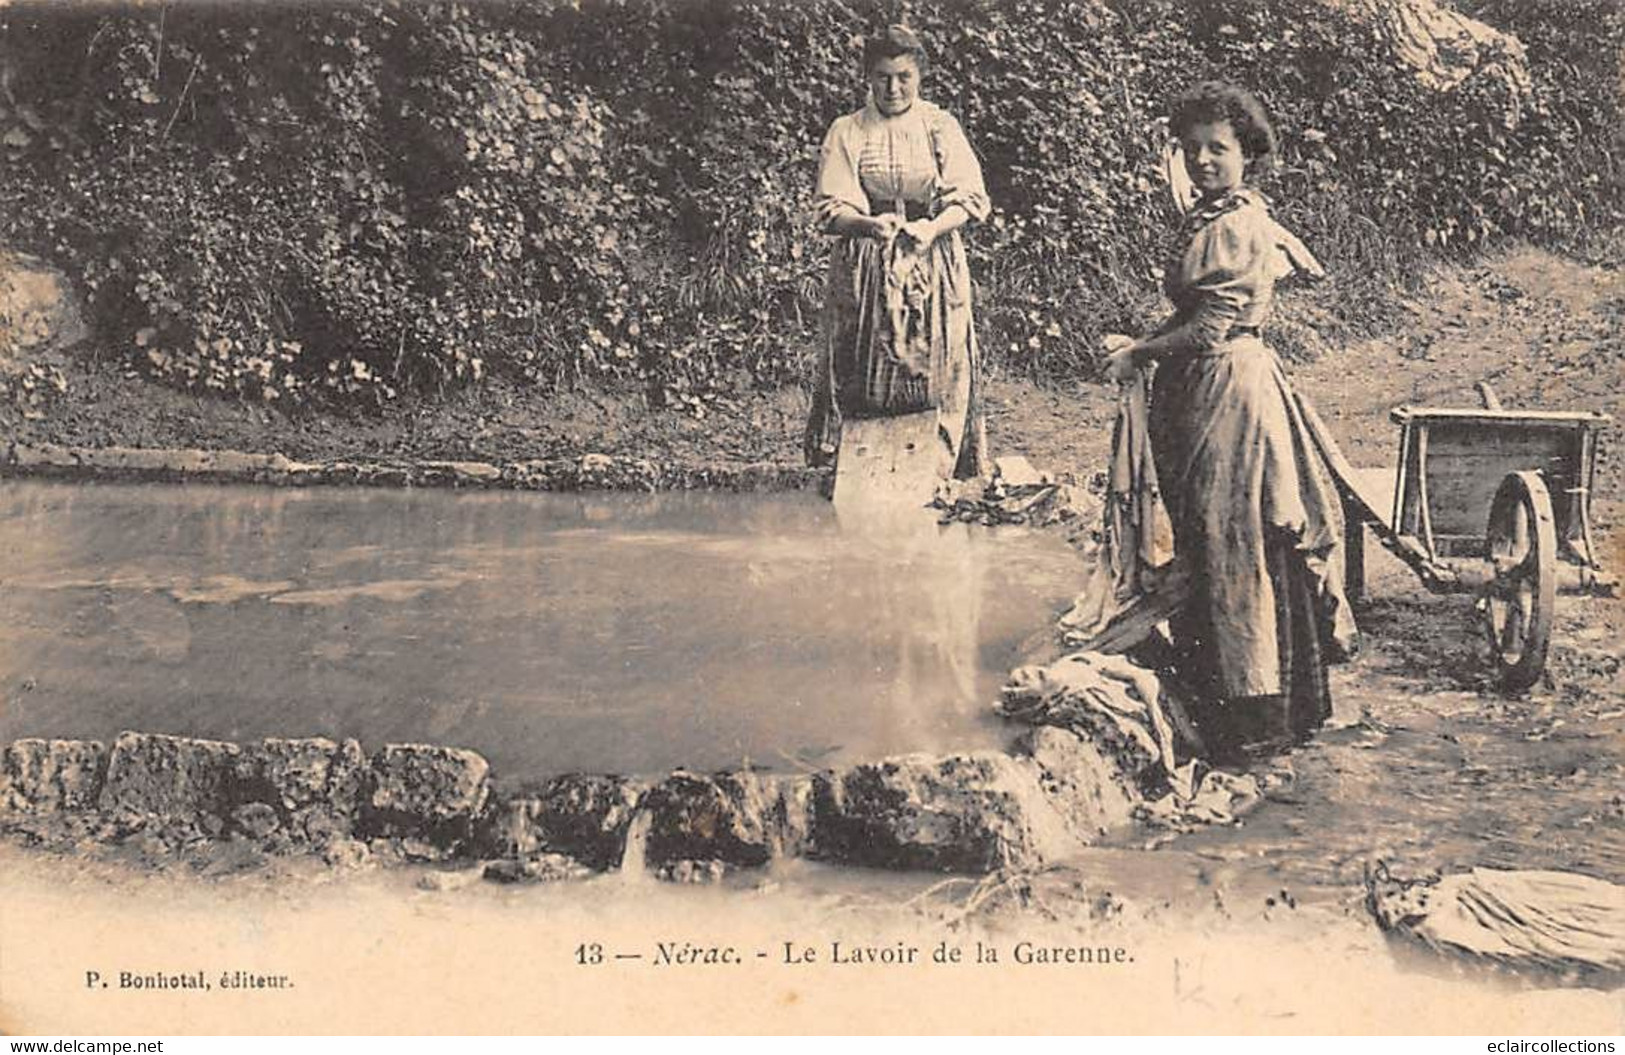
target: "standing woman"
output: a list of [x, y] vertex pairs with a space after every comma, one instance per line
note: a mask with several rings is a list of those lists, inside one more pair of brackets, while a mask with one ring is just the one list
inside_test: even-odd
[[1110, 368], [1118, 380], [1156, 363], [1149, 413], [1157, 479], [1173, 528], [1175, 555], [1192, 576], [1190, 598], [1172, 624], [1181, 676], [1197, 698], [1195, 717], [1212, 754], [1234, 761], [1307, 740], [1332, 712], [1325, 664], [1345, 658], [1354, 646], [1354, 625], [1341, 583], [1342, 509], [1332, 478], [1313, 442], [1276, 354], [1260, 339], [1277, 280], [1297, 267], [1319, 271], [1300, 244], [1271, 219], [1265, 199], [1248, 184], [1250, 175], [1275, 147], [1274, 131], [1257, 98], [1233, 85], [1208, 81], [1175, 98], [1170, 123], [1197, 198], [1186, 216], [1165, 271], [1165, 290], [1176, 311], [1152, 337], [1114, 339]]
[[927, 56], [919, 38], [905, 26], [893, 25], [866, 41], [862, 61], [871, 96], [865, 108], [834, 120], [825, 137], [817, 176], [814, 215], [818, 229], [833, 236], [826, 307], [826, 334], [804, 446], [809, 465], [831, 465], [838, 452], [843, 419], [935, 411], [940, 474], [965, 478], [982, 475], [986, 467], [985, 429], [979, 405], [979, 357], [973, 327], [970, 278], [959, 228], [967, 222], [985, 220], [990, 208], [979, 163], [955, 118], [917, 95]]

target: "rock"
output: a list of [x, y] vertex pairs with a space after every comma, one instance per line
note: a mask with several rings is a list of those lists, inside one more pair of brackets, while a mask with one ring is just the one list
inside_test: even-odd
[[592, 775], [566, 775], [549, 780], [537, 787], [521, 787], [500, 797], [482, 827], [479, 843], [482, 852], [492, 857], [520, 857], [545, 850], [563, 853], [600, 872], [618, 868], [623, 855], [628, 827], [645, 786], [621, 777]]
[[358, 742], [352, 739], [339, 744], [325, 738], [272, 739], [244, 748], [236, 767], [236, 800], [274, 805], [281, 827], [293, 838], [320, 846], [332, 840], [350, 836], [361, 801], [365, 762]]
[[1139, 795], [1130, 789], [1116, 765], [1089, 742], [1071, 731], [1045, 725], [1031, 731], [1017, 744], [1017, 752], [1031, 757], [1039, 766], [1041, 787], [1069, 828], [1081, 842], [1090, 843], [1109, 831], [1130, 824]]
[[103, 812], [116, 815], [150, 816], [165, 824], [197, 824], [205, 817], [224, 818], [229, 812], [235, 781], [235, 767], [241, 749], [236, 744], [169, 736], [123, 732], [112, 747], [99, 803]]
[[88, 335], [82, 301], [63, 274], [36, 257], [0, 249], [0, 368], [20, 353], [48, 349], [65, 349], [85, 339]]
[[408, 837], [399, 840], [399, 850], [405, 860], [412, 862], [427, 862], [432, 863], [450, 860], [454, 855], [453, 849], [424, 839]]
[[778, 831], [770, 812], [777, 800], [777, 789], [752, 772], [721, 774], [709, 777], [678, 771], [650, 790], [641, 805], [650, 815], [645, 862], [652, 867], [679, 860], [715, 860], [742, 866], [760, 866], [774, 857]]
[[499, 481], [502, 476], [501, 468], [488, 463], [468, 461], [427, 461], [417, 464], [423, 482], [429, 484], [448, 484], [452, 486], [476, 485], [481, 486]]
[[16, 812], [44, 812], [93, 810], [100, 794], [107, 755], [106, 747], [99, 741], [23, 739], [9, 744], [0, 755], [0, 816]]
[[342, 816], [351, 817], [358, 813], [364, 802], [366, 787], [372, 775], [359, 742], [353, 738], [341, 742], [330, 763], [327, 776], [327, 785], [324, 801], [327, 806]]
[[1026, 457], [1018, 455], [1006, 455], [995, 460], [994, 480], [1007, 488], [1041, 487], [1055, 482], [1050, 474], [1041, 472], [1034, 467]]
[[141, 862], [151, 867], [161, 866], [169, 863], [173, 856], [173, 850], [166, 841], [154, 834], [147, 834], [134, 839], [129, 845], [136, 853]]
[[290, 812], [317, 803], [326, 797], [329, 771], [338, 745], [324, 737], [303, 739], [267, 739], [256, 745], [245, 747], [237, 763], [239, 785], [244, 794], [259, 793], [264, 796], [255, 800], [274, 803], [283, 810]]
[[255, 871], [264, 867], [268, 861], [258, 842], [251, 839], [234, 839], [223, 842], [207, 842], [188, 847], [185, 862], [199, 874], [212, 877]]
[[579, 483], [606, 483], [615, 470], [615, 461], [613, 457], [600, 453], [585, 453], [579, 460], [577, 470]]
[[618, 459], [610, 455], [595, 452], [585, 454], [575, 463], [573, 475], [569, 473], [557, 474], [559, 484], [581, 488], [616, 490], [656, 490], [660, 484], [661, 473], [653, 463], [646, 460]]
[[412, 482], [412, 468], [408, 465], [394, 465], [371, 464], [360, 467], [360, 480], [370, 486], [380, 486], [399, 488], [410, 486]]
[[267, 855], [286, 856], [296, 853], [307, 853], [310, 848], [304, 840], [294, 838], [287, 830], [279, 828], [259, 840], [256, 845]]
[[472, 750], [426, 745], [394, 744], [386, 746], [372, 758], [372, 786], [368, 804], [370, 825], [391, 834], [420, 837], [445, 847], [468, 838], [475, 818], [485, 806], [489, 790], [487, 760]]
[[502, 481], [504, 485], [523, 490], [549, 490], [553, 488], [555, 478], [559, 471], [553, 462], [532, 459], [505, 463], [502, 468]]
[[1502, 116], [1508, 130], [1516, 127], [1520, 114], [1519, 107], [1533, 91], [1524, 46], [1516, 37], [1502, 32], [1432, 0], [1357, 0], [1400, 61], [1410, 66], [1421, 83], [1436, 91], [1449, 91], [1477, 72], [1500, 79], [1510, 89], [1510, 111]]
[[981, 752], [944, 758], [915, 755], [855, 766], [845, 771], [818, 776], [814, 799], [812, 850], [819, 857], [853, 864], [893, 868], [975, 872], [1036, 865], [1064, 854], [1077, 845], [1066, 823], [1044, 796], [1036, 763], [995, 752]]
[[288, 830], [296, 840], [305, 842], [316, 848], [321, 848], [333, 842], [351, 838], [354, 833], [354, 827], [351, 819], [340, 815], [324, 806], [315, 806], [293, 812], [288, 818]]
[[479, 882], [482, 878], [484, 872], [478, 868], [465, 868], [458, 870], [433, 870], [424, 873], [417, 878], [415, 885], [421, 890], [439, 892], [446, 892], [461, 889]]
[[635, 484], [639, 490], [651, 491], [656, 489], [659, 482], [660, 473], [658, 468], [652, 461], [645, 459], [635, 459], [628, 464], [623, 483], [629, 482]]
[[388, 866], [398, 865], [404, 862], [406, 858], [399, 839], [376, 837], [369, 840], [366, 845], [369, 855], [369, 860], [378, 864]]
[[718, 860], [679, 860], [668, 863], [659, 870], [660, 879], [675, 883], [699, 885], [711, 885], [722, 881], [730, 869], [726, 862]]
[[4, 819], [0, 829], [20, 841], [23, 845], [40, 846], [62, 850], [72, 849], [93, 835], [92, 815], [49, 812], [35, 813], [18, 813]]
[[230, 450], [204, 451], [197, 470], [202, 474], [232, 480], [238, 480], [262, 478], [273, 472], [276, 465], [275, 456]]
[[263, 840], [277, 830], [280, 824], [277, 810], [265, 802], [251, 802], [236, 807], [231, 814], [232, 821], [238, 830], [254, 840]]
[[500, 859], [486, 863], [483, 872], [483, 877], [491, 881], [505, 883], [516, 883], [524, 881], [528, 878], [526, 871], [526, 861], [522, 859]]
[[545, 853], [514, 859], [499, 860], [487, 863], [483, 871], [484, 879], [506, 883], [531, 882], [549, 882], [585, 878], [595, 874], [594, 870], [566, 855]]

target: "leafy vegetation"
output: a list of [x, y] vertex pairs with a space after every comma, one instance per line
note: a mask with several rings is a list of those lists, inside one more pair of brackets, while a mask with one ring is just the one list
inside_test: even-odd
[[[804, 222], [816, 150], [829, 120], [862, 104], [858, 35], [897, 13], [881, 0], [602, 0], [466, 4], [380, 0], [346, 5], [14, 5], [0, 12], [0, 145], [10, 178], [0, 188], [0, 242], [47, 258], [83, 283], [102, 343], [139, 370], [178, 386], [284, 406], [376, 404], [497, 374], [540, 384], [638, 385], [654, 403], [698, 412], [737, 386], [797, 379], [815, 343], [826, 245]], [[1330, 264], [1336, 293], [1301, 298], [1282, 325], [1293, 349], [1384, 324], [1385, 291], [1430, 257], [1469, 254], [1510, 235], [1566, 245], [1621, 223], [1618, 56], [1625, 47], [1625, 15], [1609, 0], [1476, 0], [1471, 10], [1527, 45], [1533, 90], [1520, 101], [1488, 73], [1441, 94], [1396, 60], [1373, 28], [1324, 0], [1250, 0], [1190, 6], [1170, 0], [920, 0], [908, 13], [934, 50], [926, 93], [958, 115], [982, 157], [997, 213], [972, 239], [983, 343], [995, 367], [1041, 376], [1090, 376], [1099, 333], [1139, 327], [1153, 310], [1169, 208], [1158, 175], [1164, 97], [1193, 80], [1218, 75], [1253, 86], [1278, 115], [1284, 149], [1267, 188], [1285, 218]]]

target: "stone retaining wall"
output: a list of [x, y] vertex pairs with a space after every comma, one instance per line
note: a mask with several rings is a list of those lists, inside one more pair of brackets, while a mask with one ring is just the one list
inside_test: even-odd
[[942, 757], [910, 755], [811, 774], [676, 772], [651, 780], [605, 775], [566, 775], [537, 783], [496, 781], [484, 757], [470, 750], [435, 745], [390, 744], [368, 755], [355, 740], [269, 739], [249, 745], [127, 731], [108, 745], [96, 741], [21, 739], [0, 751], [0, 829], [42, 845], [79, 850], [136, 843], [153, 863], [187, 860], [224, 845], [272, 855], [318, 855], [334, 866], [406, 860], [483, 863], [488, 877], [501, 880], [556, 878], [617, 869], [627, 857], [628, 837], [639, 838], [637, 859], [657, 874], [688, 879], [797, 856], [858, 865], [965, 872], [1032, 867], [1063, 855], [1127, 821], [1138, 792], [1090, 743], [1062, 728], [1023, 738], [1015, 753], [979, 752]]
[[12, 442], [0, 454], [0, 475], [78, 479], [269, 484], [283, 486], [400, 486], [558, 491], [605, 490], [709, 490], [747, 492], [810, 489], [829, 476], [828, 472], [767, 462], [732, 466], [659, 464], [650, 461], [592, 453], [573, 459], [528, 460], [498, 464], [468, 461], [294, 461], [283, 455], [185, 449], [83, 448]]

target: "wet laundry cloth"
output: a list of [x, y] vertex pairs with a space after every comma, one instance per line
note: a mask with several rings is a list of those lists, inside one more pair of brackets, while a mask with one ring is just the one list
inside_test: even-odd
[[1197, 756], [1199, 740], [1182, 704], [1155, 673], [1120, 656], [1079, 651], [1047, 665], [1017, 668], [1004, 688], [997, 709], [1003, 716], [1037, 725], [1053, 725], [1077, 733], [1117, 764], [1123, 785], [1137, 795], [1140, 818], [1162, 828], [1189, 828], [1204, 824], [1231, 823], [1261, 797], [1255, 779], [1209, 770]]
[[1177, 763], [1172, 720], [1168, 719], [1161, 683], [1154, 672], [1138, 667], [1122, 657], [1080, 651], [1048, 665], [1016, 668], [1002, 692], [997, 710], [1005, 716], [1036, 724], [1066, 727], [1107, 750], [1131, 779], [1143, 783], [1159, 769], [1163, 780], [1171, 776]]
[[1181, 608], [1188, 597], [1184, 571], [1174, 566], [1172, 527], [1160, 493], [1150, 431], [1148, 374], [1143, 371], [1120, 386], [1117, 416], [1114, 424], [1101, 531], [1080, 594], [1060, 622], [1070, 644], [1089, 651], [1120, 652], [1138, 643], [1157, 624]]

